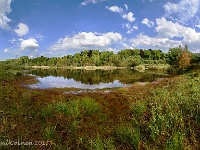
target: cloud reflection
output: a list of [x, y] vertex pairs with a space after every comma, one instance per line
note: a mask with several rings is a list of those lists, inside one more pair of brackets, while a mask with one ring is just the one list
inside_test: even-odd
[[31, 84], [30, 87], [33, 88], [63, 88], [67, 87], [68, 88], [72, 88], [89, 89], [99, 89], [106, 88], [121, 87], [125, 85], [119, 82], [119, 80], [115, 80], [114, 82], [106, 83], [94, 84], [90, 85], [88, 84], [84, 84], [80, 82], [78, 82], [73, 79], [68, 79], [63, 77], [59, 77], [50, 76], [46, 77], [42, 77], [44, 78], [38, 77], [36, 78], [40, 81], [36, 84]]

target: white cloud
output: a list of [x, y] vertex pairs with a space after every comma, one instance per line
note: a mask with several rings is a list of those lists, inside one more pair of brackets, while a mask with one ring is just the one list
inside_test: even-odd
[[[106, 6], [106, 10], [107, 9], [111, 11], [116, 13], [120, 13], [121, 17], [124, 19], [128, 20], [130, 22], [134, 22], [136, 18], [134, 18], [134, 14], [132, 12], [128, 12], [126, 15], [123, 11], [123, 8], [116, 6], [112, 6], [110, 7]], [[125, 4], [124, 4], [126, 11], [128, 10], [128, 6]]]
[[117, 6], [112, 6], [110, 7], [106, 6], [107, 9], [113, 12], [120, 13], [124, 12], [123, 11], [123, 9]]
[[12, 28], [7, 24], [11, 21], [6, 15], [8, 14], [12, 11], [10, 7], [10, 5], [12, 1], [10, 0], [0, 0], [0, 28], [4, 29], [5, 30], [9, 30]]
[[195, 26], [195, 27], [200, 28], [200, 24], [196, 25]]
[[127, 24], [122, 24], [123, 28], [127, 28], [129, 30], [125, 33], [130, 34], [135, 30], [138, 30], [138, 27], [136, 26], [131, 26], [131, 24], [129, 23], [125, 23]]
[[121, 17], [124, 19], [126, 19], [130, 22], [134, 22], [135, 20], [134, 16], [133, 18], [134, 14], [131, 12], [127, 13], [129, 14], [125, 14]]
[[41, 34], [38, 34], [34, 37], [42, 41], [45, 37], [45, 36]]
[[174, 3], [169, 2], [167, 3], [163, 6], [166, 12], [166, 15], [165, 16], [170, 18], [183, 24], [187, 23], [187, 22], [193, 18], [194, 18], [198, 11], [199, 10], [200, 0], [180, 0], [180, 2], [176, 4]]
[[126, 4], [124, 4], [124, 7], [126, 8], [126, 12], [128, 9], [128, 5]]
[[111, 48], [107, 48], [106, 51], [108, 51], [112, 52], [117, 51], [115, 49]]
[[133, 29], [138, 30], [138, 27], [137, 26], [133, 26]]
[[183, 26], [178, 23], [173, 23], [172, 21], [168, 21], [164, 18], [159, 18], [161, 19], [156, 19], [157, 27], [155, 28], [158, 33], [158, 36], [173, 38], [175, 37], [179, 37], [184, 38], [182, 39], [186, 42], [190, 42], [198, 40], [200, 40], [200, 33], [196, 32], [195, 29], [191, 29], [193, 28]]
[[200, 43], [199, 45], [200, 37], [200, 32], [195, 31], [195, 29], [181, 25], [178, 23], [177, 22], [175, 23], [171, 21], [168, 21], [164, 18], [163, 18], [156, 19], [157, 28], [156, 26], [155, 30], [157, 32], [157, 36], [153, 37], [151, 37], [147, 35], [139, 34], [136, 38], [132, 39], [131, 38], [130, 44], [133, 48], [134, 47], [151, 48], [164, 50], [166, 51], [170, 48], [180, 46], [178, 45], [183, 45], [187, 44], [189, 46], [189, 50], [193, 52], [200, 52]]
[[100, 33], [85, 32], [81, 32], [79, 33], [74, 35], [70, 37], [71, 36], [67, 36], [64, 38], [59, 39], [55, 44], [50, 47], [51, 50], [63, 50], [76, 49], [80, 50], [81, 49], [87, 49], [101, 47], [99, 48], [104, 48], [108, 46], [117, 42], [122, 39], [122, 36], [118, 33], [109, 32], [107, 33], [102, 34]]
[[81, 4], [81, 5], [85, 5], [84, 6], [91, 3], [93, 4], [97, 4], [96, 3], [105, 1], [107, 0], [84, 0]]
[[21, 41], [20, 46], [21, 50], [28, 50], [35, 51], [39, 48], [39, 44], [38, 44], [36, 39], [32, 38], [25, 40], [21, 39]]
[[150, 37], [146, 35], [140, 34], [136, 37], [137, 38], [131, 39], [131, 41], [132, 45], [130, 46], [135, 47], [140, 47], [150, 49], [148, 48], [160, 49], [166, 51], [169, 49], [169, 48], [178, 46], [182, 43], [179, 41], [171, 40], [167, 38], [159, 37]]
[[149, 2], [153, 2], [153, 0], [142, 0], [142, 2], [149, 1]]
[[4, 52], [10, 52], [10, 49], [6, 48], [5, 50], [4, 48]]
[[15, 39], [10, 40], [8, 41], [13, 44], [14, 43], [18, 40]]
[[29, 29], [27, 25], [22, 23], [20, 23], [16, 26], [18, 26], [18, 29], [13, 30], [16, 31], [14, 32], [18, 34], [18, 36], [22, 36], [27, 34], [29, 31]]
[[142, 24], [144, 24], [148, 26], [150, 29], [153, 25], [154, 27], [154, 22], [151, 21], [146, 18], [144, 18], [142, 22]]
[[182, 38], [182, 40], [178, 40], [182, 42], [182, 45], [186, 44], [188, 45], [190, 50], [193, 51], [199, 51], [200, 49], [200, 43], [199, 45], [200, 37], [200, 32], [197, 32], [195, 29], [181, 25], [178, 23], [177, 22], [175, 23], [171, 21], [168, 21], [164, 18], [159, 18], [161, 19], [156, 19], [157, 27], [154, 29], [158, 32], [158, 36], [161, 37], [165, 37], [170, 39], [177, 38]]

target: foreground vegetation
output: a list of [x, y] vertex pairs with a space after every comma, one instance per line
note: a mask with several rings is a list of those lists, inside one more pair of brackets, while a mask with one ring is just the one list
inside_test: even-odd
[[73, 94], [63, 94], [63, 89], [49, 89], [43, 90], [26, 88], [24, 84], [35, 82], [33, 77], [20, 75], [20, 72], [13, 70], [12, 66], [0, 66], [5, 70], [1, 70], [0, 95], [0, 145], [1, 149], [90, 149], [120, 149], [199, 149], [200, 143], [200, 71], [196, 70], [186, 74], [172, 78], [166, 79], [159, 82], [150, 83], [144, 86], [137, 84], [128, 88], [121, 88], [113, 90], [107, 93], [102, 92]]

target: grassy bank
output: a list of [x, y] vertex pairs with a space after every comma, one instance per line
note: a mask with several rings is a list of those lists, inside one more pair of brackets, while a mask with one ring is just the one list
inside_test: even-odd
[[1, 74], [0, 83], [0, 149], [92, 149], [102, 150], [107, 149], [111, 150], [132, 149], [200, 149], [200, 73], [198, 70], [184, 75], [155, 82], [144, 85], [134, 85], [130, 87], [116, 89], [106, 93], [100, 92], [73, 94], [63, 94], [63, 89], [51, 89], [47, 90], [31, 89], [26, 88], [24, 85], [30, 82], [34, 82], [34, 78], [23, 76], [19, 74], [8, 72], [5, 76], [3, 71]]

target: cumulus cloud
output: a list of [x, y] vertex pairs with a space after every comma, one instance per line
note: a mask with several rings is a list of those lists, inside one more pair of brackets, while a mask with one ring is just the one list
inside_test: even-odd
[[18, 29], [13, 30], [15, 31], [15, 34], [16, 32], [18, 36], [22, 36], [27, 34], [29, 31], [29, 29], [27, 25], [22, 23], [20, 23], [16, 26], [18, 26]]
[[177, 22], [168, 21], [164, 18], [160, 18], [156, 19], [156, 25], [155, 32], [157, 32], [157, 36], [153, 37], [148, 36], [148, 35], [139, 34], [136, 38], [131, 39], [131, 41], [130, 42], [132, 47], [154, 48], [156, 49], [159, 48], [159, 49], [167, 51], [169, 48], [187, 44], [192, 52], [200, 52], [200, 48], [199, 44], [200, 38], [200, 32], [195, 31], [195, 29], [181, 25]]
[[20, 42], [21, 40], [20, 46], [21, 50], [28, 50], [35, 51], [39, 48], [39, 44], [38, 44], [36, 39], [32, 38], [25, 40], [21, 39]]
[[17, 55], [21, 53], [22, 55], [26, 56], [35, 55], [36, 53], [37, 51], [38, 53], [39, 44], [38, 44], [36, 39], [32, 38], [27, 39], [25, 40], [21, 38], [19, 39], [14, 39], [10, 41], [13, 45], [12, 47], [4, 49], [4, 52], [7, 53], [13, 54], [17, 54]]
[[182, 38], [181, 42], [182, 42], [183, 46], [184, 44], [188, 44], [189, 47], [191, 51], [193, 51], [200, 50], [199, 46], [200, 36], [200, 32], [197, 32], [195, 29], [188, 27], [183, 26], [176, 22], [177, 23], [171, 22], [173, 21], [168, 21], [164, 18], [159, 18], [161, 19], [156, 19], [157, 27], [155, 29], [157, 33], [158, 31], [158, 36], [160, 37], [164, 37], [172, 39], [175, 38]]
[[122, 11], [124, 10], [120, 7], [116, 6], [112, 6], [110, 7], [106, 6], [107, 9], [113, 12], [120, 13], [124, 12]]
[[12, 0], [0, 0], [0, 28], [4, 29], [5, 30], [10, 30], [11, 28], [8, 24], [11, 20], [7, 17], [7, 13], [8, 14], [12, 11], [10, 7], [11, 1]]
[[195, 31], [195, 29], [188, 27], [183, 26], [178, 23], [175, 23], [171, 21], [168, 21], [164, 18], [159, 18], [161, 19], [156, 19], [157, 27], [154, 29], [158, 32], [158, 36], [173, 38], [175, 37], [179, 37], [184, 38], [182, 39], [186, 42], [190, 42], [198, 40], [200, 40], [200, 33]]
[[135, 20], [134, 16], [133, 18], [134, 14], [131, 12], [127, 13], [129, 14], [125, 14], [121, 17], [124, 19], [126, 19], [130, 22], [134, 22]]
[[84, 0], [81, 4], [81, 5], [85, 5], [84, 6], [91, 3], [93, 4], [97, 4], [96, 3], [105, 1], [107, 0]]
[[135, 47], [151, 48], [150, 47], [152, 48], [159, 49], [166, 51], [169, 49], [169, 48], [178, 46], [182, 43], [179, 41], [173, 40], [167, 39], [169, 38], [157, 37], [150, 37], [146, 35], [140, 34], [136, 37], [137, 38], [131, 39], [131, 41], [132, 45], [130, 46]]
[[154, 26], [154, 22], [151, 21], [146, 18], [144, 18], [141, 23], [146, 25], [150, 28]]
[[174, 3], [169, 2], [167, 3], [163, 6], [166, 12], [166, 15], [165, 16], [170, 18], [174, 20], [179, 22], [180, 23], [184, 24], [186, 23], [193, 18], [194, 18], [197, 13], [199, 8], [200, 2], [199, 0], [181, 0], [180, 2], [176, 4]]
[[59, 39], [54, 45], [52, 45], [50, 49], [53, 50], [63, 50], [76, 49], [80, 50], [81, 49], [87, 49], [101, 47], [99, 48], [104, 48], [112, 44], [117, 42], [122, 39], [122, 36], [118, 33], [109, 32], [107, 33], [101, 34], [103, 33], [82, 32], [79, 33], [72, 36], [67, 36], [64, 38]]

